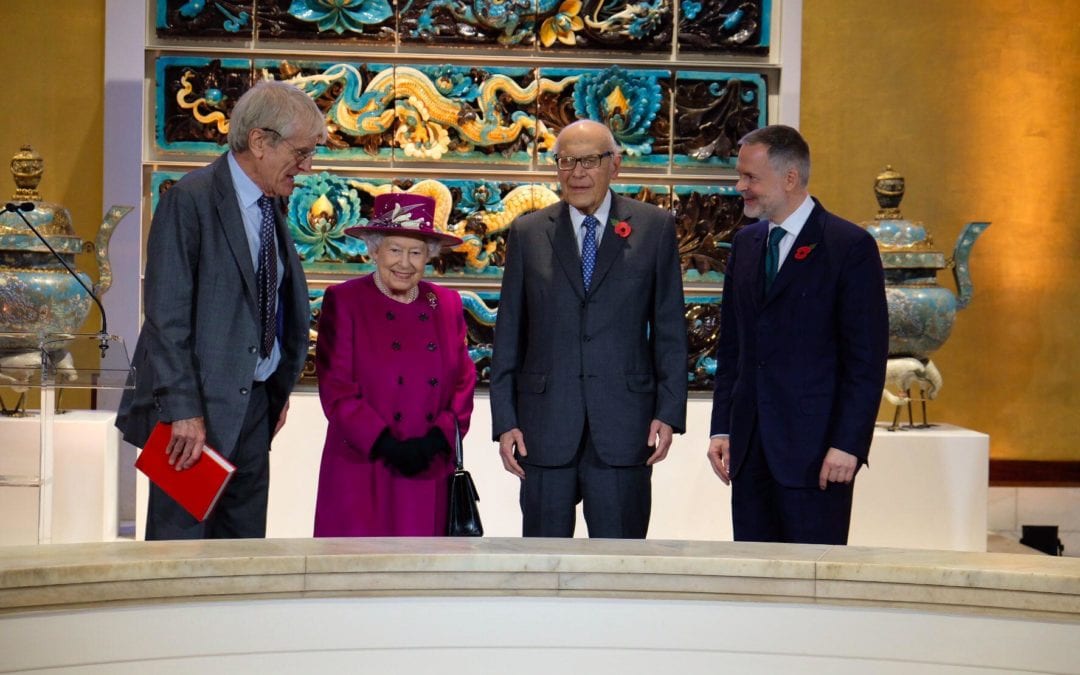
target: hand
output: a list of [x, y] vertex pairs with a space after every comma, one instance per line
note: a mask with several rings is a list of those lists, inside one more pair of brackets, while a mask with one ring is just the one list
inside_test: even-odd
[[171, 425], [172, 436], [166, 449], [169, 456], [168, 463], [178, 471], [191, 468], [200, 458], [205, 444], [206, 436], [204, 420], [202, 417], [197, 417], [173, 421]]
[[286, 399], [284, 406], [281, 411], [272, 434], [272, 438], [275, 437], [280, 430], [285, 424], [290, 403], [288, 399]]
[[707, 456], [715, 473], [725, 485], [730, 485], [731, 478], [730, 469], [730, 437], [717, 437], [710, 440]]
[[526, 457], [528, 453], [526, 449], [521, 430], [515, 427], [501, 434], [499, 438], [499, 449], [500, 455], [503, 465], [506, 470], [522, 479], [525, 479], [525, 473], [515, 456], [515, 450], [520, 457]]
[[657, 419], [653, 419], [650, 425], [647, 441], [647, 446], [651, 448], [655, 446], [655, 450], [645, 463], [650, 466], [659, 462], [666, 458], [673, 439], [673, 430], [671, 426]]
[[825, 456], [819, 476], [819, 489], [826, 490], [828, 482], [843, 483], [851, 483], [858, 465], [858, 459], [853, 455], [837, 448], [830, 447]]

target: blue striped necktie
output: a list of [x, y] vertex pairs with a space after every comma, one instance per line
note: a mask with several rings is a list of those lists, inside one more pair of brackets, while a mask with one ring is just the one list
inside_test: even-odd
[[587, 215], [581, 225], [585, 228], [584, 237], [582, 243], [582, 271], [584, 288], [586, 292], [589, 290], [596, 261], [597, 247], [596, 229], [600, 222], [593, 215]]
[[256, 277], [261, 328], [260, 356], [265, 359], [271, 354], [276, 336], [276, 306], [277, 270], [275, 248], [275, 218], [272, 198], [262, 195], [257, 202], [261, 212], [260, 235], [260, 243], [258, 251], [258, 267]]

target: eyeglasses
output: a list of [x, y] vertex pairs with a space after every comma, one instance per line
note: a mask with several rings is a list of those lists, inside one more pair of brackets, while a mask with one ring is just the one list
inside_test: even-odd
[[278, 137], [292, 152], [297, 163], [300, 164], [313, 157], [316, 152], [316, 148], [304, 149], [297, 148], [278, 131], [271, 128], [259, 128], [265, 132], [272, 133]]
[[567, 155], [555, 155], [556, 164], [559, 170], [564, 171], [572, 171], [580, 163], [581, 167], [586, 170], [594, 169], [600, 166], [604, 158], [612, 156], [614, 151], [607, 151], [599, 154], [592, 154], [578, 157]]

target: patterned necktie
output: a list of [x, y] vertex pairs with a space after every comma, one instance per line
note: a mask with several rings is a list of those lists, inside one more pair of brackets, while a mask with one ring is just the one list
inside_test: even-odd
[[260, 356], [266, 359], [272, 351], [276, 335], [276, 306], [277, 272], [275, 249], [275, 216], [271, 198], [264, 195], [259, 198], [258, 203], [261, 212], [260, 235], [260, 243], [258, 253], [258, 266], [256, 280], [261, 327]]
[[587, 215], [582, 224], [585, 229], [584, 236], [582, 243], [582, 269], [584, 289], [588, 293], [596, 261], [597, 248], [596, 229], [600, 222], [593, 215]]
[[779, 265], [779, 244], [785, 233], [784, 228], [776, 227], [769, 232], [768, 246], [765, 259], [765, 270], [766, 274], [765, 283], [765, 292], [768, 293], [777, 274]]

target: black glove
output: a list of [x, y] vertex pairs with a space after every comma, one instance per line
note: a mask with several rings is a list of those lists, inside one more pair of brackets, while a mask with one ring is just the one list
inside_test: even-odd
[[386, 461], [387, 458], [393, 454], [397, 441], [391, 433], [389, 428], [385, 428], [380, 434], [374, 443], [370, 452], [370, 456], [372, 460], [381, 460]]
[[427, 455], [432, 458], [439, 454], [449, 454], [450, 448], [446, 438], [438, 427], [432, 427], [425, 436], [418, 439], [422, 444], [424, 450]]
[[432, 458], [438, 454], [448, 452], [449, 448], [444, 436], [438, 428], [432, 428], [425, 436], [396, 441], [387, 429], [381, 434], [373, 446], [371, 456], [375, 460], [381, 460], [388, 466], [404, 476], [414, 476], [426, 470], [430, 465]]

